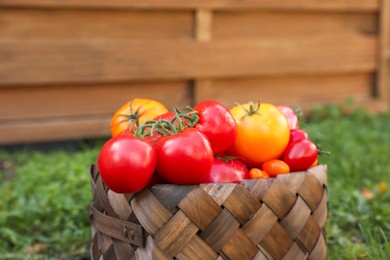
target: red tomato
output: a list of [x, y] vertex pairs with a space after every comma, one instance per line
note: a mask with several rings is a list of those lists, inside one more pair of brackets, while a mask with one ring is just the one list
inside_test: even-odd
[[119, 135], [107, 141], [102, 147], [98, 157], [98, 165], [102, 180], [112, 191], [119, 193], [133, 193], [142, 190], [149, 182], [155, 170], [156, 164], [156, 153], [151, 145], [133, 136], [127, 135]]
[[249, 178], [249, 171], [245, 164], [239, 159], [235, 159], [229, 160], [225, 162], [221, 160], [214, 158], [213, 162], [212, 167], [208, 175], [201, 183], [239, 183], [243, 180]]
[[210, 144], [206, 137], [200, 132], [194, 128], [186, 128], [180, 133], [168, 136], [161, 137], [157, 142], [155, 146], [157, 154], [157, 173], [164, 179], [172, 183], [181, 184], [198, 184], [207, 176], [211, 168], [213, 159], [213, 152]]
[[272, 160], [268, 161], [263, 163], [261, 169], [269, 174], [270, 177], [274, 177], [279, 174], [283, 174], [291, 172], [288, 164], [281, 160], [275, 159]]
[[233, 146], [235, 140], [237, 129], [236, 123], [234, 118], [228, 109], [222, 104], [218, 102], [211, 100], [207, 100], [197, 104], [193, 109], [198, 112], [199, 120], [195, 127], [207, 137], [210, 142], [212, 148], [215, 154], [224, 151]]
[[290, 130], [290, 139], [289, 143], [297, 142], [302, 140], [309, 139], [308, 136], [307, 132], [301, 129], [292, 129], [294, 130]]
[[303, 171], [308, 169], [317, 160], [318, 154], [317, 148], [315, 144], [309, 140], [303, 140], [289, 144], [285, 151], [283, 158], [283, 161], [289, 165], [291, 171]]
[[276, 107], [283, 112], [283, 113], [286, 117], [287, 118], [290, 129], [298, 129], [299, 127], [299, 123], [298, 118], [296, 114], [293, 109], [287, 106], [283, 105], [277, 105]]

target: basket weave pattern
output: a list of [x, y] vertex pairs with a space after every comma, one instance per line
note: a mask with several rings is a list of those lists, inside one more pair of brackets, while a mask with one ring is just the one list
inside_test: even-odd
[[163, 185], [154, 185], [134, 194], [118, 194], [110, 191], [102, 182], [96, 166], [91, 166], [91, 181], [93, 201], [89, 208], [89, 215], [93, 231], [93, 239], [91, 249], [92, 259], [98, 259], [102, 256], [107, 259], [256, 259], [326, 259], [325, 227], [327, 218], [327, 169], [325, 165], [320, 165], [305, 172], [281, 175], [273, 179], [264, 179], [246, 180], [239, 184]]

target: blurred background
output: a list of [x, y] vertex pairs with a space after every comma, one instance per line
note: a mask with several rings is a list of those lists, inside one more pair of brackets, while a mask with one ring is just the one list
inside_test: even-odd
[[111, 118], [114, 112], [128, 100], [139, 97], [157, 99], [169, 108], [193, 105], [202, 100], [214, 99], [230, 107], [236, 102], [260, 101], [288, 105], [303, 112], [301, 126], [332, 155], [319, 161], [329, 165], [329, 215], [327, 235], [329, 259], [390, 259], [390, 193], [387, 188], [390, 180], [389, 150], [390, 144], [389, 86], [390, 28], [390, 0], [367, 0], [363, 1], [327, 0], [250, 1], [154, 0], [150, 1], [0, 0], [0, 259], [26, 258], [89, 259], [90, 226], [87, 215], [87, 206], [91, 199], [88, 168], [95, 161], [101, 145], [109, 136]]
[[155, 98], [171, 108], [180, 107], [206, 99], [215, 99], [231, 107], [235, 102], [264, 101], [289, 105], [307, 110], [319, 105], [329, 103], [345, 105], [346, 100], [353, 101], [355, 107], [363, 107], [375, 112], [388, 110], [388, 94], [385, 76], [388, 72], [389, 42], [388, 12], [383, 9], [384, 3], [372, 0], [366, 1], [349, 1], [333, 0], [329, 2], [302, 0], [272, 3], [265, 1], [185, 1], [148, 1], [88, 1], [83, 3], [73, 0], [66, 1], [46, 0], [1, 0], [0, 8], [0, 144], [62, 140], [107, 136], [109, 132], [108, 122], [114, 111], [127, 101], [135, 97]]

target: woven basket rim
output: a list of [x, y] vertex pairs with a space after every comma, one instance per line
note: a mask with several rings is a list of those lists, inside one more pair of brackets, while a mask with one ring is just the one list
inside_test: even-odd
[[[321, 164], [304, 171], [278, 175], [273, 178], [244, 180], [240, 183], [204, 183], [196, 185], [160, 184], [149, 186], [139, 192], [130, 194], [121, 194], [113, 192], [102, 182], [97, 166], [93, 164], [91, 168], [91, 180], [93, 200], [89, 207], [89, 218], [94, 231], [91, 253], [92, 258], [115, 254], [116, 250], [124, 250], [137, 259], [151, 258], [170, 258], [178, 255], [187, 259], [196, 247], [205, 249], [209, 254], [229, 259], [236, 259], [238, 255], [245, 255], [244, 259], [250, 259], [254, 257], [267, 258], [281, 258], [300, 259], [300, 257], [315, 259], [326, 259], [325, 227], [327, 218], [327, 164]], [[183, 237], [179, 236], [178, 242], [167, 236], [176, 232], [182, 225], [186, 226]], [[242, 248], [234, 248], [233, 244], [243, 240]], [[158, 216], [157, 220], [150, 216]], [[280, 244], [284, 246], [279, 251]]]

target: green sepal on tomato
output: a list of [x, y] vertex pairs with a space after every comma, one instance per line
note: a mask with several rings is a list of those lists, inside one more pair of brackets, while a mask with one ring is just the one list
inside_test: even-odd
[[286, 116], [274, 105], [267, 103], [260, 103], [254, 104], [251, 102], [244, 104], [239, 104], [230, 110], [237, 124], [237, 134], [233, 148], [229, 149], [245, 160], [250, 166], [259, 166], [264, 162], [281, 157], [289, 142], [290, 130]]

